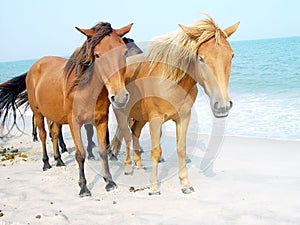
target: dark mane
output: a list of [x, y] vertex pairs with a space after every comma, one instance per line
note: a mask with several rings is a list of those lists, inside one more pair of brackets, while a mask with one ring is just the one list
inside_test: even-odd
[[113, 29], [112, 28], [110, 23], [100, 22], [90, 29], [96, 31], [92, 37], [88, 37], [82, 46], [76, 49], [69, 59], [64, 69], [64, 72], [67, 78], [68, 78], [75, 69], [74, 78], [69, 88], [69, 92], [76, 86], [80, 83], [84, 85], [89, 82], [93, 71], [94, 56], [93, 54], [95, 46], [107, 35], [111, 33]]

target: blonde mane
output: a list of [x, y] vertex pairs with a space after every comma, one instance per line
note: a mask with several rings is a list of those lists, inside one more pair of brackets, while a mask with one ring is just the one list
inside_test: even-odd
[[200, 45], [214, 37], [217, 45], [221, 44], [220, 38], [222, 34], [226, 39], [227, 37], [226, 33], [218, 27], [212, 17], [208, 16], [208, 19], [202, 19], [191, 26], [197, 30], [193, 33], [193, 37], [191, 37], [181, 30], [182, 31], [177, 31], [158, 37], [154, 38], [149, 46], [147, 51], [145, 54], [146, 58], [150, 61], [150, 68], [149, 75], [159, 63], [162, 63], [162, 72], [161, 76], [165, 79], [169, 79], [177, 83], [182, 80], [184, 76], [188, 73], [193, 72], [195, 64], [198, 59], [197, 54], [198, 49]]

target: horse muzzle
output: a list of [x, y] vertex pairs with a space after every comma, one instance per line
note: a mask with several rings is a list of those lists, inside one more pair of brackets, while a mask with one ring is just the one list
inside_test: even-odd
[[223, 118], [228, 116], [230, 110], [233, 106], [233, 102], [231, 101], [227, 101], [229, 102], [225, 104], [221, 104], [220, 102], [215, 102], [213, 105], [212, 109], [213, 113], [216, 118]]
[[129, 92], [125, 89], [125, 90], [121, 92], [116, 95], [111, 95], [110, 94], [109, 99], [111, 103], [114, 108], [119, 109], [125, 108], [125, 107], [127, 104], [129, 100], [130, 96]]

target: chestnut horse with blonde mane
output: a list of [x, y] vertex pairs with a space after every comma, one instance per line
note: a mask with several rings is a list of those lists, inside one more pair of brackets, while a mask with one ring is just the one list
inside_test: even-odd
[[[103, 177], [106, 183], [106, 190], [109, 191], [116, 187], [109, 170], [108, 160], [106, 148], [106, 132], [108, 125], [108, 110], [111, 102], [114, 108], [119, 109], [125, 107], [129, 99], [129, 94], [125, 87], [124, 77], [126, 69], [126, 55], [127, 48], [121, 37], [130, 31], [132, 24], [119, 29], [113, 29], [109, 23], [100, 22], [90, 29], [85, 29], [75, 28], [88, 37], [83, 45], [74, 52], [69, 60], [58, 57], [44, 57], [34, 63], [28, 72], [18, 77], [16, 77], [0, 85], [0, 118], [3, 126], [7, 121], [10, 109], [15, 116], [17, 108], [28, 101], [38, 127], [43, 150], [44, 171], [51, 167], [49, 161], [46, 149], [46, 131], [44, 125], [44, 117], [52, 121], [51, 131], [53, 142], [54, 156], [57, 161], [57, 166], [63, 166], [64, 164], [58, 150], [58, 137], [62, 124], [69, 124], [76, 149], [76, 159], [79, 166], [79, 176], [80, 196], [89, 196], [91, 194], [86, 185], [86, 180], [84, 170], [84, 164], [86, 156], [81, 137], [81, 126], [85, 124], [92, 124], [96, 127], [99, 145], [99, 152], [102, 163]], [[14, 124], [16, 124], [16, 118], [14, 115]]]
[[[190, 26], [179, 25], [181, 30], [153, 39], [146, 53], [128, 58], [125, 79], [126, 87], [132, 97], [124, 109], [115, 109], [119, 128], [121, 132], [117, 132], [111, 144], [111, 149], [116, 156], [118, 154], [123, 134], [126, 144], [125, 174], [132, 173], [132, 168], [130, 154], [130, 142], [133, 137], [134, 161], [138, 167], [143, 168], [143, 164], [140, 157], [138, 138], [145, 123], [149, 122], [152, 146], [151, 152], [152, 166], [152, 172], [150, 180], [150, 194], [160, 194], [158, 186], [158, 163], [163, 152], [160, 145], [161, 127], [164, 122], [171, 120], [176, 122], [177, 149], [179, 168], [179, 178], [182, 184], [182, 193], [190, 193], [194, 190], [188, 179], [188, 175], [186, 167], [186, 135], [191, 113], [191, 109], [198, 93], [196, 85], [198, 82], [204, 89], [205, 93], [209, 96], [211, 108], [215, 117], [219, 118], [227, 116], [232, 105], [229, 95], [228, 84], [231, 71], [231, 63], [234, 53], [227, 39], [237, 30], [239, 22], [222, 31], [208, 15], [208, 18], [201, 20]], [[135, 119], [130, 131], [127, 122], [129, 118]]]

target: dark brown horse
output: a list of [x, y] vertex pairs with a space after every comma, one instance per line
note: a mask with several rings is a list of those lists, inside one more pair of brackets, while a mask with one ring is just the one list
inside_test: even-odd
[[80, 130], [83, 124], [92, 124], [96, 127], [99, 145], [99, 153], [102, 160], [103, 177], [106, 182], [106, 190], [109, 191], [115, 188], [116, 186], [112, 179], [109, 169], [106, 147], [106, 132], [108, 125], [108, 110], [110, 102], [114, 108], [121, 108], [125, 107], [129, 99], [129, 94], [125, 88], [124, 75], [126, 71], [126, 53], [127, 49], [125, 44], [121, 37], [130, 31], [132, 24], [119, 29], [113, 29], [110, 24], [101, 22], [90, 29], [77, 29], [84, 34], [87, 38], [83, 45], [74, 52], [69, 60], [58, 57], [44, 57], [34, 63], [28, 72], [5, 83], [0, 85], [0, 117], [2, 124], [6, 123], [10, 111], [12, 111], [14, 116], [14, 124], [16, 124], [16, 113], [20, 105], [28, 101], [38, 127], [43, 149], [44, 170], [50, 168], [49, 160], [46, 149], [46, 131], [44, 125], [44, 117], [52, 121], [51, 131], [53, 142], [54, 156], [57, 161], [57, 166], [64, 165], [58, 150], [58, 136], [60, 132], [62, 124], [69, 124], [76, 149], [76, 157], [79, 167], [79, 174], [80, 196], [85, 196], [91, 194], [86, 185], [86, 180], [84, 170], [84, 163], [86, 155], [82, 142]]

